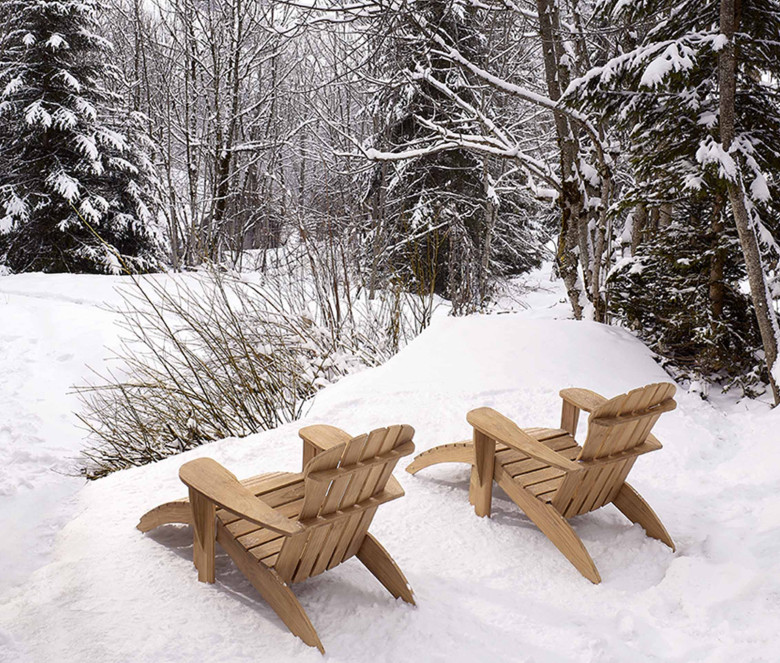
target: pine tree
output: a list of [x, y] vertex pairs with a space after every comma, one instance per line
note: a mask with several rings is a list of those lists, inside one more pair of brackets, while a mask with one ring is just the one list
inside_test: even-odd
[[609, 277], [610, 311], [634, 330], [678, 377], [692, 380], [702, 376], [718, 379], [726, 387], [739, 386], [747, 393], [752, 393], [759, 379], [761, 341], [750, 300], [740, 287], [746, 277], [735, 228], [726, 222], [724, 204], [714, 214], [707, 196], [695, 196], [675, 206], [667, 225], [655, 228], [648, 218], [643, 227], [644, 236], [631, 259], [621, 262]]
[[[665, 297], [709, 278], [709, 301], [706, 306], [688, 307], [680, 314], [690, 316], [689, 329], [699, 329], [698, 321], [709, 316], [711, 337], [717, 337], [724, 325], [730, 325], [723, 299], [725, 291], [736, 285], [728, 279], [728, 263], [741, 263], [740, 272], [732, 272], [732, 279], [749, 276], [754, 315], [750, 339], [759, 328], [766, 362], [763, 374], [779, 397], [771, 376], [780, 336], [780, 328], [772, 303], [770, 275], [778, 273], [778, 247], [780, 208], [780, 105], [776, 82], [780, 76], [780, 1], [756, 0], [740, 4], [736, 37], [730, 40], [724, 29], [721, 0], [643, 0], [633, 3], [610, 0], [602, 5], [602, 19], [622, 21], [639, 45], [594, 68], [570, 87], [569, 101], [607, 116], [621, 135], [635, 183], [624, 195], [643, 208], [663, 208], [669, 222], [680, 224], [672, 237], [661, 240], [680, 259], [695, 246], [707, 256], [696, 275], [680, 271], [672, 291], [660, 295]], [[725, 90], [722, 62], [731, 52], [731, 113], [722, 113]], [[737, 362], [758, 361], [747, 338]], [[701, 245], [702, 226], [695, 219], [710, 219], [708, 248]], [[756, 250], [749, 260], [751, 244], [762, 244], [763, 266]], [[726, 240], [733, 227], [740, 229], [738, 244]], [[723, 135], [727, 122], [730, 127], [728, 139]]]
[[[502, 167], [488, 158], [460, 148], [439, 151], [420, 149], [420, 155], [401, 161], [379, 163], [374, 170], [368, 196], [374, 210], [374, 230], [380, 225], [391, 250], [385, 258], [389, 268], [413, 288], [432, 290], [448, 298], [457, 312], [467, 312], [479, 306], [487, 293], [487, 282], [493, 277], [521, 273], [540, 261], [532, 231], [526, 223], [528, 200], [517, 193], [519, 186], [510, 193], [494, 185]], [[369, 147], [383, 153], [415, 149], [430, 143], [437, 122], [465, 134], [480, 133], [480, 128], [466, 118], [456, 103], [422, 75], [422, 71], [451, 88], [478, 108], [485, 108], [481, 87], [467, 80], [465, 71], [437, 52], [430, 35], [431, 28], [450, 37], [472, 62], [487, 61], [487, 47], [478, 30], [476, 10], [457, 0], [426, 0], [401, 7], [392, 17], [395, 22], [381, 45], [377, 77], [387, 81], [374, 98], [373, 111], [377, 128]]]
[[109, 89], [117, 70], [110, 64], [111, 44], [97, 34], [99, 3], [95, 0], [0, 0], [0, 13], [12, 18], [0, 57], [0, 261], [13, 271], [119, 272], [125, 266], [138, 270], [155, 269], [158, 243], [153, 233], [154, 213], [150, 183], [153, 171], [131, 114], [121, 112], [118, 96]]

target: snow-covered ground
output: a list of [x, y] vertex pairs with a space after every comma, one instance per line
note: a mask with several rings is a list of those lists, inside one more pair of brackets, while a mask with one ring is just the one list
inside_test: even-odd
[[[168, 526], [144, 536], [134, 528], [139, 516], [157, 503], [185, 494], [176, 474], [184, 460], [211, 455], [239, 476], [300, 467], [299, 427], [316, 422], [333, 423], [355, 434], [400, 421], [415, 426], [417, 451], [470, 436], [464, 414], [473, 407], [492, 405], [525, 426], [558, 424], [560, 388], [580, 385], [611, 396], [644, 383], [668, 379], [642, 344], [622, 330], [568, 319], [557, 286], [537, 276], [541, 289], [526, 296], [528, 308], [512, 314], [436, 319], [430, 328], [385, 365], [346, 378], [321, 392], [304, 420], [249, 438], [224, 440], [179, 457], [89, 483], [60, 474], [81, 445], [68, 387], [88, 375], [84, 363], [97, 367], [116, 337], [111, 315], [97, 303], [115, 300], [112, 278], [29, 275], [0, 279], [0, 661], [320, 661], [321, 655], [290, 634], [223, 553], [218, 553], [216, 585], [198, 583], [191, 562], [191, 535], [187, 527]], [[777, 661], [780, 655], [780, 415], [762, 403], [718, 396], [705, 403], [696, 395], [678, 391], [678, 410], [663, 416], [655, 430], [666, 449], [639, 459], [630, 480], [654, 507], [678, 545], [674, 553], [609, 507], [572, 520], [604, 579], [597, 587], [584, 579], [497, 488], [492, 519], [477, 519], [468, 503], [468, 470], [462, 465], [439, 465], [411, 477], [400, 469], [396, 473], [408, 495], [380, 509], [372, 529], [403, 568], [416, 594], [417, 608], [395, 600], [354, 560], [294, 588], [318, 631], [331, 661], [682, 661]]]

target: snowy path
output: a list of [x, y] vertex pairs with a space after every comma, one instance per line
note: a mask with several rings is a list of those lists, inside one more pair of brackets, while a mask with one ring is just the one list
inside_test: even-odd
[[[13, 505], [22, 505], [15, 516], [58, 531], [51, 556], [27, 562], [18, 548], [1, 549], [5, 569], [20, 562], [26, 568], [15, 587], [0, 592], [0, 660], [43, 661], [321, 661], [323, 657], [290, 635], [223, 554], [218, 555], [216, 586], [197, 583], [192, 568], [189, 529], [169, 526], [144, 537], [133, 528], [141, 512], [161, 501], [184, 494], [176, 472], [184, 460], [209, 454], [242, 477], [266, 470], [296, 469], [301, 459], [296, 430], [306, 423], [329, 422], [355, 433], [402, 420], [415, 426], [418, 450], [469, 436], [465, 411], [480, 405], [494, 406], [524, 425], [555, 425], [559, 416], [558, 389], [577, 384], [612, 396], [633, 386], [667, 378], [648, 353], [629, 333], [595, 324], [552, 319], [563, 312], [555, 292], [530, 296], [534, 307], [519, 314], [440, 320], [386, 365], [353, 375], [321, 392], [304, 421], [241, 440], [226, 440], [157, 464], [116, 474], [85, 486], [47, 471], [77, 450], [80, 433], [67, 413], [72, 404], [62, 390], [84, 375], [79, 361], [98, 361], [104, 353], [94, 338], [112, 339], [109, 314], [86, 307], [1, 294], [8, 279], [0, 279], [3, 347], [0, 369], [12, 378], [0, 384], [4, 495], [0, 499], [4, 530]], [[400, 563], [416, 593], [416, 609], [391, 599], [356, 561], [295, 587], [333, 661], [499, 661], [504, 662], [777, 661], [780, 614], [780, 414], [759, 403], [720, 397], [706, 403], [694, 395], [678, 393], [679, 409], [661, 419], [656, 431], [666, 449], [639, 459], [630, 479], [660, 515], [678, 545], [675, 554], [610, 508], [572, 520], [604, 578], [597, 587], [584, 580], [520, 512], [496, 489], [494, 518], [476, 519], [467, 499], [468, 471], [459, 465], [436, 466], [411, 477], [400, 469], [397, 474], [408, 495], [380, 510], [373, 531]], [[50, 494], [59, 489], [71, 497], [66, 508], [56, 508]], [[47, 332], [29, 332], [47, 316], [52, 320]], [[73, 358], [57, 361], [64, 344]], [[23, 495], [40, 503], [14, 503]], [[30, 450], [15, 456], [21, 442]], [[17, 474], [32, 477], [27, 487]]]
[[[116, 335], [108, 312], [97, 307], [100, 302], [114, 297], [112, 279], [100, 283], [102, 294], [94, 293], [93, 282], [82, 277], [27, 275], [0, 278], [0, 453], [0, 519], [3, 535], [0, 539], [0, 558], [6, 561], [0, 581], [0, 591], [18, 582], [44, 562], [55, 535], [75, 507], [72, 498], [85, 481], [65, 474], [72, 472], [72, 460], [77, 454], [83, 435], [72, 412], [77, 406], [76, 398], [69, 393], [73, 384], [86, 376], [85, 363], [97, 368], [106, 354], [105, 345], [113, 343]], [[93, 292], [79, 293], [88, 288]]]

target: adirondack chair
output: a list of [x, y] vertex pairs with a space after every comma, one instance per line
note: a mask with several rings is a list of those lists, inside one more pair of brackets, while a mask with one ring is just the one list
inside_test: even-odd
[[404, 491], [391, 473], [399, 459], [414, 452], [413, 429], [407, 425], [390, 426], [354, 438], [338, 428], [323, 425], [302, 428], [299, 433], [304, 442], [304, 465], [302, 473], [270, 473], [241, 481], [213, 459], [203, 458], [185, 463], [180, 469], [179, 476], [189, 489], [189, 498], [163, 504], [145, 514], [137, 526], [143, 533], [165, 523], [186, 523], [194, 526], [194, 562], [200, 581], [215, 583], [215, 541], [219, 543], [290, 630], [307, 644], [325, 650], [311, 622], [290, 588], [291, 584], [303, 581], [356, 556], [392, 595], [414, 605], [412, 594], [406, 579], [392, 558], [368, 530], [379, 505], [403, 496]]
[[[675, 408], [675, 385], [658, 382], [609, 399], [586, 389], [564, 389], [559, 393], [563, 400], [561, 429], [522, 428], [495, 410], [485, 407], [470, 411], [466, 418], [473, 428], [473, 440], [439, 446], [419, 454], [406, 469], [412, 474], [432, 465], [445, 462], [463, 462], [472, 464], [469, 498], [478, 516], [490, 516], [493, 484], [494, 480], [581, 573], [594, 583], [600, 583], [601, 578], [592, 559], [567, 519], [612, 503], [630, 520], [641, 525], [649, 536], [660, 540], [674, 550], [674, 543], [658, 517], [635, 489], [625, 481], [638, 456], [662, 447], [650, 431], [660, 415]], [[587, 436], [583, 445], [578, 446], [575, 437], [580, 410], [590, 413]]]

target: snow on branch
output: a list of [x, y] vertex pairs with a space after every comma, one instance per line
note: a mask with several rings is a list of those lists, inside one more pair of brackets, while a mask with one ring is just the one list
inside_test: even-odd
[[75, 179], [64, 172], [64, 170], [49, 177], [49, 184], [57, 193], [71, 203], [75, 201], [79, 198], [79, 182]]
[[435, 52], [459, 64], [478, 77], [492, 86], [514, 96], [534, 104], [565, 115], [574, 120], [586, 130], [596, 146], [600, 154], [606, 157], [606, 152], [601, 144], [598, 131], [586, 115], [578, 111], [564, 106], [560, 103], [526, 88], [508, 81], [492, 74], [464, 57], [456, 48], [449, 46], [441, 35], [435, 34], [434, 39], [444, 50]]
[[692, 70], [696, 53], [704, 44], [715, 49], [719, 42], [720, 35], [713, 32], [695, 32], [687, 34], [679, 39], [665, 40], [641, 45], [631, 51], [615, 56], [602, 65], [592, 68], [582, 76], [572, 80], [563, 95], [564, 98], [573, 96], [593, 82], [606, 84], [616, 77], [630, 70], [644, 68], [640, 81], [640, 86], [652, 88], [661, 84], [670, 73]]
[[658, 57], [654, 58], [646, 68], [640, 80], [640, 87], [648, 87], [652, 88], [662, 84], [665, 78], [672, 72], [677, 72], [685, 70], [691, 70], [694, 65], [694, 52], [690, 47], [684, 44], [670, 43]]

